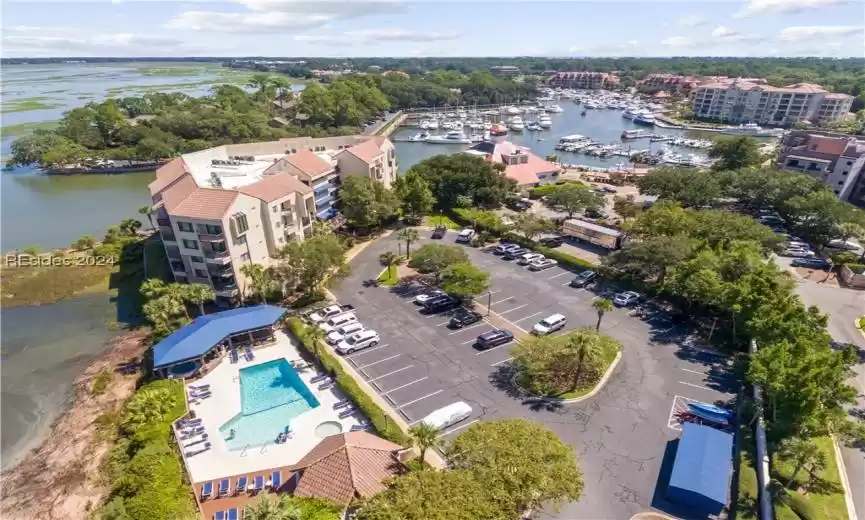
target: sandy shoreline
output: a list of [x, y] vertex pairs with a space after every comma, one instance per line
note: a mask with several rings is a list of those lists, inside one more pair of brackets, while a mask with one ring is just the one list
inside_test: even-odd
[[98, 396], [91, 395], [92, 379], [105, 369], [114, 370], [118, 367], [139, 360], [146, 349], [142, 342], [146, 331], [137, 331], [120, 336], [109, 343], [101, 356], [90, 364], [74, 383], [74, 395], [70, 408], [55, 421], [47, 438], [40, 446], [26, 455], [18, 465], [2, 474], [0, 516], [18, 520], [87, 518], [89, 510], [97, 506], [108, 490], [99, 479], [99, 464], [109, 444], [97, 438], [97, 420], [103, 413], [119, 409], [123, 402], [135, 391], [139, 373], [125, 374], [115, 371], [115, 375], [106, 392]]

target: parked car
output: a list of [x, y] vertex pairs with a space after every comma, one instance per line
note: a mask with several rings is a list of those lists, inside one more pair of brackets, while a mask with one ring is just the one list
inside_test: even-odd
[[469, 243], [475, 234], [474, 230], [469, 228], [465, 228], [459, 232], [455, 242], [460, 243]]
[[857, 251], [861, 246], [852, 240], [834, 239], [829, 241], [828, 246], [834, 248], [839, 249], [843, 249], [853, 251]]
[[584, 211], [584, 215], [589, 218], [599, 219], [603, 219], [608, 218], [608, 214], [604, 211], [600, 209], [596, 208], [589, 208]]
[[358, 321], [354, 321], [336, 328], [327, 334], [326, 339], [327, 342], [332, 345], [336, 344], [352, 334], [364, 330], [364, 326]]
[[561, 329], [566, 325], [567, 319], [563, 314], [556, 313], [541, 320], [533, 326], [532, 333], [538, 335], [546, 335]]
[[471, 406], [461, 400], [436, 410], [424, 417], [421, 421], [426, 424], [437, 430], [441, 430], [453, 425], [468, 418], [472, 412]]
[[446, 295], [442, 296], [436, 297], [426, 301], [423, 305], [423, 310], [428, 314], [443, 312], [457, 307], [461, 305], [461, 303], [459, 299]]
[[311, 314], [309, 316], [310, 321], [314, 323], [319, 323], [324, 321], [331, 317], [341, 313], [342, 311], [342, 307], [338, 305], [331, 305], [319, 311], [314, 312]]
[[557, 265], [559, 263], [555, 260], [547, 258], [542, 258], [544, 259], [534, 261], [528, 264], [528, 269], [532, 271], [540, 271], [551, 268]]
[[515, 200], [511, 200], [506, 203], [506, 207], [514, 211], [521, 212], [527, 211], [531, 207], [531, 203], [526, 202], [522, 200], [517, 199]]
[[616, 194], [617, 190], [614, 188], [610, 186], [603, 186], [599, 188], [603, 191], [603, 192], [612, 194]]
[[415, 304], [422, 305], [431, 299], [438, 297], [444, 296], [446, 292], [439, 290], [431, 290], [420, 294], [415, 297], [414, 302]]
[[636, 303], [641, 299], [641, 295], [633, 291], [624, 291], [626, 292], [617, 293], [613, 299], [613, 303], [618, 306], [626, 307], [632, 305]]
[[800, 258], [811, 258], [817, 255], [812, 251], [807, 249], [797, 248], [789, 248], [782, 251], [781, 255], [784, 256]]
[[504, 259], [509, 260], [514, 260], [527, 253], [531, 251], [520, 247], [517, 248], [511, 249], [503, 255]]
[[457, 329], [476, 323], [482, 320], [482, 316], [478, 313], [470, 310], [461, 308], [457, 310], [451, 318], [448, 325], [452, 328]]
[[564, 242], [564, 237], [558, 236], [553, 237], [549, 237], [540, 239], [540, 244], [546, 247], [553, 248], [560, 247]]
[[372, 330], [364, 330], [359, 332], [354, 333], [338, 343], [334, 350], [341, 354], [350, 354], [358, 350], [370, 347], [373, 347], [379, 343], [380, 339], [376, 331]]
[[786, 245], [786, 249], [810, 249], [811, 245], [803, 241], [793, 240], [789, 240]]
[[477, 337], [476, 344], [480, 349], [487, 349], [502, 345], [511, 342], [514, 338], [513, 333], [508, 330], [502, 329], [494, 329], [494, 330], [483, 333]]
[[525, 253], [518, 258], [517, 259], [517, 264], [522, 265], [527, 265], [533, 262], [538, 261], [545, 259], [544, 255], [537, 253], [533, 252]]
[[804, 267], [814, 269], [827, 269], [832, 265], [830, 261], [826, 259], [818, 258], [795, 258], [791, 263], [792, 266], [797, 267]]
[[436, 226], [431, 236], [432, 239], [441, 239], [446, 235], [447, 229], [445, 226]]
[[518, 244], [508, 243], [503, 243], [498, 246], [493, 250], [493, 254], [499, 255], [503, 255], [512, 249], [516, 249], [521, 248]]
[[346, 312], [332, 317], [323, 323], [319, 324], [319, 328], [328, 333], [344, 325], [357, 321], [357, 318], [354, 312]]
[[578, 274], [569, 284], [570, 286], [580, 288], [585, 287], [595, 280], [597, 278], [597, 274], [595, 271], [587, 270]]

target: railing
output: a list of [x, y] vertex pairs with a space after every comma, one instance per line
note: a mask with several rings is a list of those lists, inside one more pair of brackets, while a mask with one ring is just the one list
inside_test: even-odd
[[161, 232], [161, 234], [163, 241], [173, 242], [177, 242], [176, 236], [172, 233], [165, 232]]
[[199, 239], [203, 241], [224, 241], [225, 237], [224, 233], [222, 234], [215, 234], [199, 233]]
[[229, 250], [220, 251], [208, 250], [204, 250], [204, 256], [209, 259], [221, 259], [229, 256], [230, 254]]
[[158, 226], [165, 227], [171, 227], [171, 224], [170, 219], [161, 218], [157, 218], [156, 221]]

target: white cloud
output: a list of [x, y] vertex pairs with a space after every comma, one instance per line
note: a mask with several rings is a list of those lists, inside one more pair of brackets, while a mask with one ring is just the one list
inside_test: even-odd
[[715, 38], [728, 38], [735, 37], [741, 34], [737, 31], [725, 26], [720, 26], [712, 31], [711, 36]]
[[679, 36], [672, 36], [674, 37], [669, 37], [661, 41], [661, 44], [667, 47], [674, 48], [685, 48], [694, 46], [695, 42], [685, 37]]
[[2, 39], [4, 56], [106, 56], [174, 55], [178, 53], [195, 51], [193, 47], [189, 47], [182, 41], [174, 38], [126, 33], [99, 34], [88, 36], [40, 36], [24, 34], [7, 34]]
[[677, 24], [683, 26], [691, 27], [695, 27], [704, 25], [708, 23], [708, 19], [702, 15], [694, 14], [690, 14], [688, 15], [684, 15], [677, 19]]
[[292, 38], [296, 41], [333, 46], [350, 46], [358, 44], [369, 44], [398, 41], [405, 42], [434, 42], [458, 39], [461, 34], [454, 32], [443, 33], [431, 32], [416, 32], [397, 29], [372, 29], [370, 30], [361, 30], [347, 31], [338, 35], [297, 35]]
[[813, 9], [823, 8], [842, 4], [845, 0], [747, 0], [743, 6], [733, 16], [733, 18], [748, 18], [762, 15], [795, 13]]
[[779, 33], [778, 40], [785, 42], [798, 42], [818, 40], [824, 40], [828, 38], [845, 38], [854, 36], [865, 37], [865, 28], [858, 26], [793, 26], [782, 29]]
[[573, 55], [586, 56], [636, 56], [642, 54], [642, 49], [638, 40], [629, 40], [622, 43], [611, 42], [588, 45], [583, 45], [573, 46], [568, 49], [568, 53]]
[[401, 8], [403, 4], [392, 0], [361, 0], [338, 2], [332, 1], [280, 0], [241, 0], [240, 3], [248, 9], [244, 12], [227, 12], [203, 10], [194, 10], [184, 11], [166, 23], [165, 27], [175, 29], [239, 33], [251, 33], [297, 31], [325, 27], [331, 22], [393, 12]]

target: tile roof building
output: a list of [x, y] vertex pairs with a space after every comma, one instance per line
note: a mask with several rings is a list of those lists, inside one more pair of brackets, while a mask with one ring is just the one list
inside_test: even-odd
[[865, 138], [842, 134], [812, 131], [792, 131], [783, 138], [781, 145], [781, 151], [778, 163], [778, 168], [806, 173], [825, 182], [841, 200], [845, 200], [861, 208], [865, 208]]
[[556, 72], [547, 79], [547, 85], [552, 88], [593, 89], [608, 89], [617, 86], [619, 82], [618, 76], [612, 74], [601, 72]]
[[344, 136], [323, 138], [295, 138], [266, 142], [226, 145], [187, 154], [171, 161], [157, 170], [155, 180], [149, 185], [156, 220], [175, 279], [179, 282], [202, 283], [213, 288], [221, 304], [240, 296], [240, 287], [247, 287], [239, 267], [249, 262], [270, 266], [278, 250], [292, 241], [299, 241], [310, 234], [313, 220], [327, 220], [335, 216], [339, 185], [347, 175], [367, 175], [389, 187], [397, 176], [394, 145], [386, 138], [370, 136]]
[[818, 85], [806, 83], [798, 83], [782, 87], [773, 87], [760, 80], [749, 78], [724, 78], [702, 83], [691, 90], [692, 111], [696, 117], [734, 123], [752, 123], [785, 126], [806, 121], [823, 125], [839, 120], [848, 114], [854, 97], [843, 94], [829, 93]]
[[696, 77], [670, 74], [650, 74], [637, 83], [637, 90], [642, 93], [653, 94], [660, 92], [666, 92], [686, 94], [700, 83], [700, 79]]
[[505, 168], [505, 175], [509, 178], [515, 180], [519, 188], [525, 188], [534, 187], [542, 184], [555, 182], [562, 168], [558, 165], [545, 160], [530, 152], [529, 148], [518, 146], [507, 140], [507, 128], [495, 124], [490, 131], [490, 138], [469, 148], [465, 153], [486, 158], [488, 162], [503, 164]]

